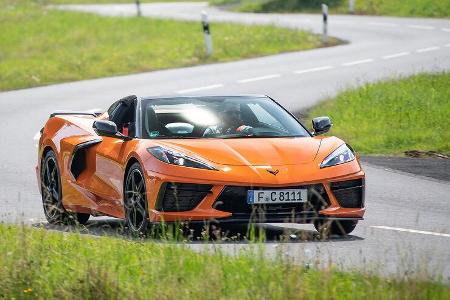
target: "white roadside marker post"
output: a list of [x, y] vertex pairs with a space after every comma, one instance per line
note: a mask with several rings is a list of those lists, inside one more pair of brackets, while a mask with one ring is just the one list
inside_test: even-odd
[[135, 0], [137, 12], [137, 17], [138, 17], [142, 16], [142, 13], [140, 4], [140, 0]]
[[354, 14], [355, 10], [355, 0], [349, 0], [349, 12], [350, 14]]
[[328, 41], [328, 7], [326, 4], [322, 4], [323, 22], [323, 32], [322, 40], [325, 45]]
[[202, 20], [202, 24], [204, 35], [205, 44], [207, 55], [207, 56], [211, 56], [213, 51], [213, 45], [211, 36], [209, 23], [208, 20], [208, 16], [206, 12], [204, 11], [203, 10], [201, 14]]

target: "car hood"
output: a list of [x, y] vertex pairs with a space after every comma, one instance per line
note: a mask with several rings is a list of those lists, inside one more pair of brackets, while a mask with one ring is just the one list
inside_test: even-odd
[[308, 137], [300, 137], [296, 138], [248, 138], [226, 139], [199, 139], [173, 140], [157, 141], [159, 145], [179, 151], [189, 155], [199, 157], [208, 160], [217, 164], [240, 166], [263, 166], [268, 165], [273, 166], [302, 164], [312, 162], [316, 156], [321, 143], [320, 139]]

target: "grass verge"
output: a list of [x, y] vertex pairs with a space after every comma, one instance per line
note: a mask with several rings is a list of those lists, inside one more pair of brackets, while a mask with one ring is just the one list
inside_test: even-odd
[[0, 298], [9, 299], [20, 299], [30, 297], [37, 299], [124, 299], [320, 299], [444, 299], [450, 297], [450, 290], [447, 285], [405, 278], [394, 280], [356, 273], [342, 273], [333, 269], [321, 270], [302, 268], [280, 258], [273, 260], [265, 258], [260, 248], [233, 256], [228, 256], [217, 250], [212, 253], [195, 253], [181, 245], [161, 243], [132, 241], [108, 237], [97, 238], [75, 234], [67, 234], [52, 232], [46, 230], [4, 225], [0, 225]]
[[345, 139], [359, 152], [367, 154], [400, 154], [407, 150], [435, 151], [450, 155], [450, 126], [448, 120], [450, 113], [450, 73], [442, 73], [440, 74], [422, 74], [406, 78], [368, 84], [360, 88], [344, 91], [335, 98], [324, 102], [313, 108], [309, 111], [310, 116], [329, 115], [334, 123], [331, 133]]
[[[41, 0], [53, 4], [118, 4], [116, 3], [125, 4], [135, 4], [137, 0]], [[200, 1], [200, 2], [203, 0], [139, 0], [140, 3], [164, 2], [193, 2]]]
[[[450, 17], [450, 0], [355, 0], [355, 13], [360, 14], [381, 15], [404, 16], [439, 17]], [[348, 0], [325, 0], [321, 1], [311, 0], [210, 0], [211, 3], [218, 5], [227, 5], [238, 11], [265, 12], [319, 12], [321, 9], [320, 3], [324, 3], [328, 4], [332, 13], [348, 13]]]
[[[2, 26], [0, 33], [0, 90], [14, 89], [77, 80], [169, 68], [195, 65], [205, 63], [220, 62], [290, 51], [310, 49], [323, 46], [320, 37], [308, 32], [277, 28], [273, 26], [251, 26], [232, 24], [212, 24], [212, 33], [214, 44], [214, 53], [210, 58], [205, 55], [203, 35], [199, 22], [187, 22], [141, 18], [102, 17], [91, 14], [58, 11], [44, 8], [38, 0], [32, 1], [0, 0], [0, 22]], [[330, 44], [336, 44], [337, 40], [332, 40]]]

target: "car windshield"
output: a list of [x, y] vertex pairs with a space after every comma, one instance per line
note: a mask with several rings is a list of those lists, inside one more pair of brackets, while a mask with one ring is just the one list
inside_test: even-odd
[[222, 97], [187, 97], [148, 99], [142, 100], [142, 126], [143, 138], [152, 139], [185, 138], [247, 138], [270, 137], [303, 137], [310, 136], [309, 132], [292, 116], [270, 98], [250, 96]]

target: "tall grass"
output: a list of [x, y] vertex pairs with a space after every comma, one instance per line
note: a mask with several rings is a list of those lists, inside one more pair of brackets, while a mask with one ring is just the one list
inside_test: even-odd
[[[230, 24], [212, 24], [211, 28], [214, 44], [214, 54], [208, 58], [205, 53], [203, 35], [199, 22], [188, 22], [142, 18], [103, 17], [90, 14], [57, 11], [41, 6], [47, 1], [0, 0], [0, 21], [2, 29], [0, 33], [0, 90], [21, 88], [84, 79], [200, 64], [239, 59], [288, 51], [309, 49], [322, 46], [321, 37], [308, 32], [277, 28], [273, 26], [257, 26]], [[337, 40], [331, 40], [332, 45]]]
[[[137, 0], [40, 0], [52, 4], [114, 4], [118, 3], [125, 4], [135, 4]], [[186, 2], [203, 1], [201, 0], [139, 0], [141, 4], [142, 3], [161, 2]]]
[[322, 270], [297, 266], [279, 256], [275, 259], [266, 258], [261, 244], [257, 244], [249, 251], [230, 256], [217, 249], [209, 252], [197, 253], [190, 250], [182, 244], [148, 241], [139, 241], [108, 237], [92, 237], [75, 234], [50, 232], [46, 230], [4, 225], [0, 226], [0, 299], [22, 299], [30, 297], [36, 299], [212, 299], [444, 299], [450, 297], [449, 287], [442, 284], [417, 280], [411, 278], [389, 279], [353, 272], [343, 273], [330, 268]]
[[[359, 0], [355, 0], [355, 13], [360, 14], [382, 15], [405, 16], [442, 17], [450, 17], [450, 0]], [[320, 1], [314, 0], [210, 0], [211, 3], [219, 5], [229, 5], [235, 9], [241, 11], [266, 12], [319, 12], [321, 8], [321, 3], [325, 3], [329, 5], [332, 13], [348, 13], [348, 0], [324, 0]]]
[[408, 150], [435, 151], [450, 155], [450, 126], [448, 121], [450, 114], [450, 72], [440, 74], [421, 74], [407, 78], [368, 84], [360, 88], [348, 90], [341, 93], [335, 98], [324, 102], [312, 109], [310, 113], [311, 116], [330, 115], [334, 124], [330, 134], [342, 137], [360, 152], [368, 154], [400, 154]]

